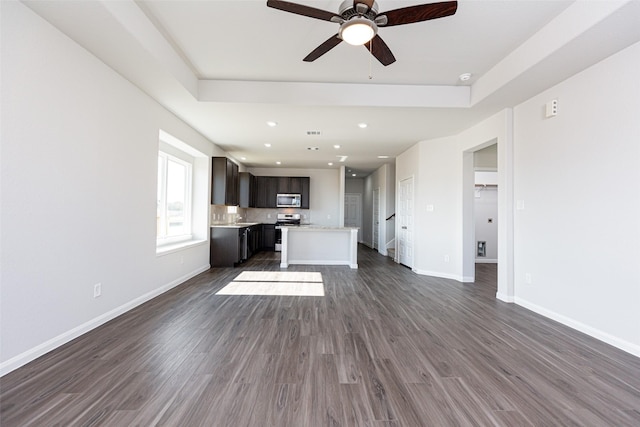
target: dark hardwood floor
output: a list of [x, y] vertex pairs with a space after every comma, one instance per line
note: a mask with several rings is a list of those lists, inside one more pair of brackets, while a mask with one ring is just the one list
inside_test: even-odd
[[640, 426], [640, 359], [517, 306], [496, 301], [496, 265], [477, 264], [477, 283], [469, 284], [418, 275], [365, 247], [359, 248], [359, 270], [342, 267], [293, 266], [286, 271], [321, 271], [325, 289], [325, 297], [287, 296], [216, 296], [216, 292], [245, 270], [280, 270], [275, 253], [260, 253], [242, 267], [213, 269], [1, 378], [1, 426], [151, 426], [494, 426]]

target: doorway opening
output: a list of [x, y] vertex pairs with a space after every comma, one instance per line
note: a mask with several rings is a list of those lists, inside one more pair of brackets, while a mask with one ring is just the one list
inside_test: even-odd
[[497, 139], [492, 139], [463, 153], [463, 282], [474, 282], [476, 275], [476, 263], [489, 259], [497, 263], [498, 243], [497, 229], [498, 223], [497, 185], [498, 181], [498, 151]]

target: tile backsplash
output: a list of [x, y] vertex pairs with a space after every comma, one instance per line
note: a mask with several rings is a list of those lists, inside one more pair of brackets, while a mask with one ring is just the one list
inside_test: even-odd
[[238, 222], [274, 223], [276, 223], [277, 213], [299, 213], [303, 214], [302, 223], [309, 223], [309, 211], [296, 209], [275, 209], [253, 208], [243, 208], [220, 205], [211, 205], [211, 224], [230, 224]]
[[211, 224], [232, 224], [238, 222], [249, 222], [246, 219], [246, 212], [248, 209], [230, 206], [218, 205], [211, 205]]

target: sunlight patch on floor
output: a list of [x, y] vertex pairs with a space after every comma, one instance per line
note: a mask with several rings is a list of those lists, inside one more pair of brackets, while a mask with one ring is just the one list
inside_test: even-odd
[[240, 274], [230, 283], [220, 290], [216, 295], [262, 295], [285, 296], [324, 296], [324, 287], [321, 273], [317, 272], [289, 272], [267, 271], [245, 271]]

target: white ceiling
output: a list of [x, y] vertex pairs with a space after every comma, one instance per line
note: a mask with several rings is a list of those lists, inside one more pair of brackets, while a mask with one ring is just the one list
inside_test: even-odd
[[[28, 1], [24, 3], [248, 167], [272, 167], [309, 168], [349, 167], [367, 174], [419, 141], [455, 134], [505, 107], [511, 107], [640, 39], [640, 1], [590, 0], [586, 1], [544, 0], [460, 0], [455, 16], [408, 25], [380, 28], [379, 32], [398, 60], [384, 68], [363, 48], [342, 43], [311, 64], [301, 61], [310, 51], [336, 33], [339, 25], [268, 8], [265, 0], [87, 1]], [[297, 2], [336, 13], [342, 0], [305, 1]], [[379, 0], [380, 12], [423, 3], [419, 1]], [[472, 79], [464, 84], [457, 77], [463, 73], [472, 73]], [[279, 124], [272, 128], [265, 124], [269, 119]], [[345, 163], [338, 163], [338, 156], [348, 156]], [[309, 136], [306, 131], [320, 131], [320, 135]], [[365, 130], [356, 125], [363, 122], [369, 124]], [[377, 158], [381, 155], [391, 156], [388, 160]]]

